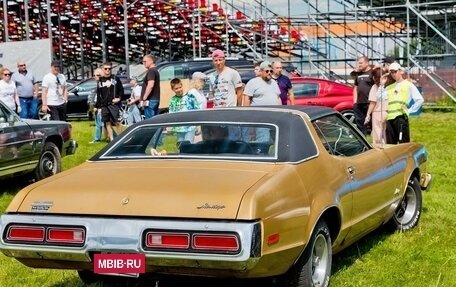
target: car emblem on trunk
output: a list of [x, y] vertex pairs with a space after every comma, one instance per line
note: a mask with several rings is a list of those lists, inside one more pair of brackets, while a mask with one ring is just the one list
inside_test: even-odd
[[53, 206], [53, 202], [49, 201], [36, 201], [31, 204], [31, 211], [34, 212], [46, 212], [50, 209], [49, 208]]
[[128, 204], [129, 202], [129, 198], [124, 198], [121, 200], [121, 204], [124, 205]]
[[211, 204], [205, 203], [204, 205], [196, 207], [198, 208], [196, 209], [213, 209], [217, 210], [226, 208], [226, 206], [225, 205]]

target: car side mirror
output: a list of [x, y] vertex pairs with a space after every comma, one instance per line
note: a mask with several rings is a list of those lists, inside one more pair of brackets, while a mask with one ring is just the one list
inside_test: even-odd
[[8, 116], [8, 124], [11, 126], [15, 124], [13, 123], [17, 120], [16, 119], [15, 115], [12, 114]]

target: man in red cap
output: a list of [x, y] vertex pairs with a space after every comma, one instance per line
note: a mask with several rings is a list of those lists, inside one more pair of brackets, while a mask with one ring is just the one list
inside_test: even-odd
[[216, 73], [210, 80], [214, 93], [214, 108], [242, 105], [242, 90], [243, 84], [241, 80], [240, 74], [235, 70], [225, 65], [225, 55], [223, 51], [217, 49], [213, 51], [212, 56], [213, 63], [216, 69]]

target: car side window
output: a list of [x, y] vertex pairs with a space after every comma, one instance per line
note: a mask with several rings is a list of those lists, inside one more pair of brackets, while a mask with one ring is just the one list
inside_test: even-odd
[[370, 147], [355, 130], [354, 127], [340, 116], [336, 115], [331, 115], [313, 121], [313, 125], [317, 132], [321, 141], [328, 152], [333, 155], [342, 156], [353, 156], [364, 152], [370, 149]]
[[295, 97], [300, 98], [312, 97], [316, 97], [318, 93], [318, 84], [310, 83], [297, 83], [293, 84], [293, 89]]
[[180, 78], [180, 79], [184, 78], [184, 74], [183, 69], [181, 65], [171, 65], [160, 69], [159, 74], [160, 72], [160, 80], [171, 80], [174, 78]]

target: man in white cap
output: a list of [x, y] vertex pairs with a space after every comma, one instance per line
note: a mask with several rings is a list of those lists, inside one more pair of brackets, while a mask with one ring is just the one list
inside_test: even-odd
[[212, 57], [213, 63], [216, 69], [215, 75], [211, 77], [210, 81], [214, 91], [214, 108], [223, 107], [237, 106], [242, 104], [242, 88], [243, 84], [239, 73], [235, 70], [225, 65], [225, 55], [223, 51], [217, 49], [212, 52]]
[[[386, 131], [387, 135], [387, 143], [392, 144], [410, 142], [409, 120], [408, 122], [409, 114], [418, 111], [423, 104], [424, 100], [418, 89], [416, 87], [412, 82], [404, 79], [403, 74], [404, 70], [398, 62], [392, 62], [389, 67], [389, 71], [395, 82], [387, 87], [386, 88], [388, 98], [387, 121], [387, 127]], [[380, 84], [383, 85], [386, 77], [383, 77]], [[408, 108], [409, 103], [413, 100], [413, 105]]]
[[[260, 65], [260, 75], [248, 81], [244, 90], [244, 94], [243, 105], [246, 106], [273, 105], [281, 105], [282, 103], [280, 97], [281, 91], [277, 82], [272, 79], [273, 69], [271, 63], [268, 61], [263, 61]], [[255, 128], [255, 141], [260, 142], [269, 142], [270, 139], [269, 128]], [[242, 130], [242, 139], [248, 141], [250, 133], [248, 130]]]
[[263, 61], [259, 66], [260, 70], [260, 75], [248, 81], [245, 87], [244, 92], [243, 106], [268, 105], [278, 105], [282, 104], [280, 97], [281, 92], [279, 87], [276, 81], [272, 79], [273, 67], [272, 69], [271, 63], [267, 61]]

